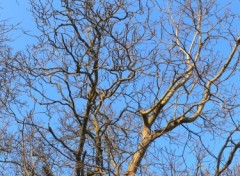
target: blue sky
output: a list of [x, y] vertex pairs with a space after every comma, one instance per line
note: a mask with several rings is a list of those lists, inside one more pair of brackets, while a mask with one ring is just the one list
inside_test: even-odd
[[[33, 34], [36, 32], [36, 25], [34, 24], [34, 20], [31, 14], [28, 0], [1, 0], [0, 5], [0, 20], [5, 20], [9, 21], [6, 23], [11, 24], [19, 24], [17, 32], [16, 31], [12, 32], [10, 38], [15, 40], [15, 42], [12, 42], [10, 45], [18, 49], [24, 49], [27, 44], [32, 43], [33, 39], [33, 38], [30, 37], [23, 34], [20, 29], [21, 28], [24, 30]], [[231, 9], [236, 12], [239, 12], [240, 6], [240, 0], [229, 0], [227, 1], [221, 1], [224, 3], [231, 3]]]
[[23, 34], [23, 30], [28, 32], [34, 34], [34, 30], [36, 33], [36, 27], [32, 16], [30, 10], [29, 2], [26, 0], [21, 1], [13, 0], [1, 0], [0, 5], [1, 9], [0, 10], [0, 20], [6, 20], [7, 25], [17, 25], [15, 28], [17, 29], [9, 34], [9, 38], [13, 39], [15, 41], [10, 43], [11, 46], [17, 49], [23, 49], [25, 48], [27, 44], [32, 43], [33, 39], [33, 38]]

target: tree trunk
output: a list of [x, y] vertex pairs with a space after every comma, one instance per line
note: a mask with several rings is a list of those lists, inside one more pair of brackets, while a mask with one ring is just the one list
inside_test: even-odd
[[149, 128], [147, 128], [145, 127], [142, 132], [142, 140], [139, 145], [137, 150], [133, 155], [132, 159], [129, 164], [128, 169], [124, 175], [125, 176], [133, 176], [135, 175], [143, 157], [144, 157], [144, 155], [148, 147], [152, 140], [151, 141], [151, 136]]

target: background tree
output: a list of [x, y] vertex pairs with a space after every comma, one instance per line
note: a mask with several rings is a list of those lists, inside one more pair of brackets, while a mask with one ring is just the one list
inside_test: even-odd
[[16, 30], [18, 25], [9, 25], [9, 21], [1, 19], [0, 24], [0, 115], [0, 161], [0, 165], [1, 175], [5, 175], [12, 174], [16, 172], [22, 173], [18, 170], [18, 166], [22, 166], [21, 160], [23, 155], [20, 148], [22, 141], [21, 135], [19, 131], [22, 126], [22, 118], [15, 115], [15, 109], [25, 106], [24, 102], [19, 99], [22, 89], [20, 89], [21, 85], [19, 81], [21, 79], [18, 74], [18, 70], [15, 64], [15, 60], [19, 57], [20, 53], [15, 51], [10, 47], [10, 43], [15, 41], [11, 38], [10, 34]]
[[28, 51], [18, 57], [13, 64], [18, 73], [22, 87], [31, 99], [27, 105], [16, 116], [21, 116], [20, 135], [10, 144], [16, 147], [10, 153], [20, 157], [12, 157], [12, 164], [24, 175], [74, 175], [78, 176], [91, 175], [217, 175], [237, 172], [238, 159], [237, 154], [239, 146], [239, 121], [238, 116], [239, 100], [238, 95], [239, 87], [236, 83], [238, 79], [239, 59], [238, 47], [240, 43], [236, 26], [239, 17], [230, 10], [227, 5], [208, 0], [184, 1], [133, 1], [119, 0], [115, 1], [73, 0], [52, 1], [48, 0], [31, 0], [31, 10], [40, 34], [37, 43], [28, 48]]

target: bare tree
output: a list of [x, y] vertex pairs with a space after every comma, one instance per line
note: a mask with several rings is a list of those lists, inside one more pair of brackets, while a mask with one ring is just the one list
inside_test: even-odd
[[19, 53], [13, 50], [9, 45], [13, 41], [9, 35], [16, 30], [17, 25], [9, 25], [8, 21], [1, 19], [0, 24], [0, 125], [0, 165], [1, 175], [7, 175], [17, 171], [16, 167], [22, 164], [15, 158], [19, 159], [22, 155], [16, 154], [14, 149], [19, 146], [17, 138], [19, 133], [20, 121], [14, 113], [13, 109], [20, 108], [26, 104], [18, 98], [21, 93], [19, 80], [21, 79], [18, 74], [18, 70], [16, 69], [15, 60], [19, 57]]
[[12, 165], [21, 170], [22, 175], [74, 175], [79, 176], [102, 175], [216, 175], [232, 173], [236, 173], [238, 164], [239, 132], [239, 85], [237, 84], [239, 67], [239, 52], [238, 48], [240, 43], [239, 32], [236, 27], [239, 16], [231, 11], [231, 4], [219, 3], [211, 0], [163, 1], [148, 0], [138, 1], [117, 0], [113, 1], [75, 0], [64, 0], [60, 1], [46, 0], [30, 0], [32, 13], [39, 31], [38, 42], [29, 47], [27, 52], [16, 59], [15, 69], [19, 72], [20, 81], [25, 90], [29, 103], [21, 109], [27, 112], [13, 116], [21, 116], [20, 135], [11, 142], [12, 147], [16, 142], [13, 154], [19, 158], [12, 157]]

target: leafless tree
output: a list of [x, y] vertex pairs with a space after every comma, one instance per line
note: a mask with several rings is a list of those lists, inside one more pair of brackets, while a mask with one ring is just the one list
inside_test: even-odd
[[21, 165], [16, 158], [19, 158], [24, 155], [17, 155], [13, 149], [20, 143], [16, 140], [19, 135], [19, 131], [18, 130], [20, 126], [19, 123], [21, 122], [16, 117], [14, 113], [13, 109], [19, 108], [25, 105], [24, 102], [19, 99], [21, 92], [19, 80], [22, 78], [18, 74], [15, 63], [16, 58], [18, 58], [19, 54], [18, 52], [13, 50], [9, 45], [13, 41], [9, 35], [16, 30], [17, 25], [9, 25], [8, 21], [1, 19], [0, 24], [0, 125], [0, 165], [1, 175], [8, 175], [16, 171], [15, 166]]
[[74, 175], [78, 176], [103, 175], [129, 176], [138, 175], [214, 175], [237, 173], [237, 168], [239, 164], [238, 149], [240, 145], [239, 132], [239, 78], [239, 50], [240, 40], [237, 27], [239, 20], [238, 14], [234, 14], [231, 4], [222, 3], [212, 0], [182, 0], [176, 1], [166, 0], [162, 1], [152, 0], [133, 1], [127, 0], [102, 1], [86, 0], [30, 0], [32, 13], [38, 30], [37, 34], [38, 42], [31, 46], [15, 60], [13, 68], [17, 70], [21, 85], [26, 93], [20, 96], [26, 97], [28, 102], [17, 115], [16, 109], [11, 109], [14, 117], [21, 117], [21, 123], [17, 124], [19, 132], [10, 142], [12, 149], [5, 158], [10, 159], [9, 167], [15, 167], [16, 171], [21, 171], [22, 175]]

